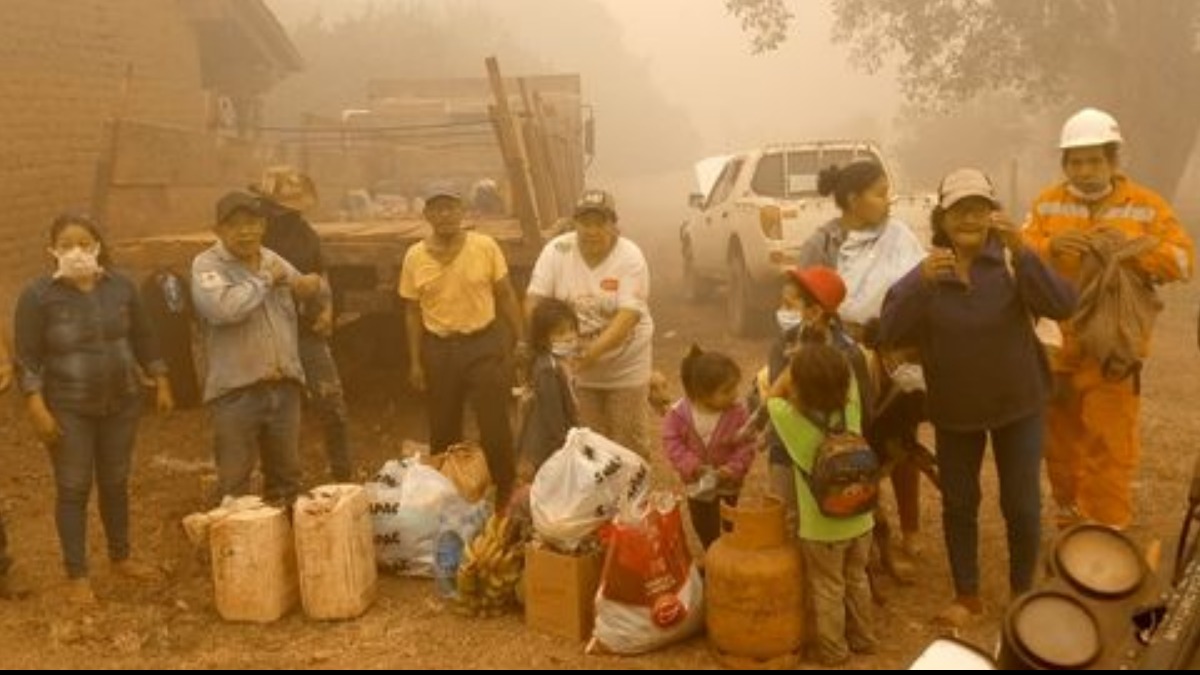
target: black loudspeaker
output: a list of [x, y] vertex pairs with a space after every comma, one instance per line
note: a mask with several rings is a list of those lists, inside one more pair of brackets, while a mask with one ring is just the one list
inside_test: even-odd
[[1154, 577], [1136, 544], [1117, 530], [1095, 524], [1080, 524], [1063, 531], [1055, 540], [1045, 559], [1048, 577], [1038, 588], [1016, 599], [1006, 613], [998, 661], [1001, 668], [1014, 670], [1071, 669], [1109, 670], [1128, 660], [1129, 653], [1135, 649], [1138, 627], [1134, 618], [1157, 598]]

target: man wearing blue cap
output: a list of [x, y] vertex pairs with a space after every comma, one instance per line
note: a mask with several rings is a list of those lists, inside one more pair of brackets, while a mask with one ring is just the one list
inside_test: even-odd
[[[509, 417], [511, 382], [506, 356], [510, 351], [509, 339], [524, 340], [524, 329], [521, 312], [501, 249], [491, 237], [461, 229], [464, 211], [461, 192], [449, 183], [437, 183], [425, 189], [423, 215], [433, 230], [424, 240], [408, 248], [404, 259], [397, 293], [406, 301], [406, 324], [410, 361], [410, 382], [415, 389], [426, 392], [431, 450], [437, 455], [463, 439], [463, 402], [470, 400], [479, 426], [481, 443], [496, 490], [497, 509], [505, 507], [515, 478], [515, 453]], [[507, 337], [497, 323], [500, 315], [512, 332]]]

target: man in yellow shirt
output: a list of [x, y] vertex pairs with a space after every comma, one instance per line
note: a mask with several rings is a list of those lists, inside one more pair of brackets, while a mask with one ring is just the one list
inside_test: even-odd
[[[1195, 247], [1164, 198], [1118, 172], [1119, 151], [1123, 140], [1116, 119], [1102, 111], [1086, 107], [1066, 121], [1060, 143], [1065, 180], [1046, 189], [1034, 202], [1024, 234], [1027, 244], [1065, 276], [1078, 283], [1089, 281], [1083, 270], [1104, 264], [1103, 257], [1139, 239], [1146, 246], [1120, 264], [1152, 298], [1155, 285], [1191, 278]], [[1051, 354], [1057, 392], [1048, 411], [1045, 457], [1053, 495], [1059, 507], [1059, 525], [1066, 525], [1081, 518], [1120, 528], [1128, 527], [1133, 517], [1132, 485], [1139, 459], [1138, 419], [1141, 360], [1148, 355], [1148, 334], [1134, 364], [1093, 353], [1081, 342], [1075, 321], [1062, 322], [1062, 346]], [[1076, 318], [1095, 309], [1084, 291]], [[1113, 317], [1120, 326], [1131, 317]]]
[[[397, 293], [406, 301], [406, 327], [410, 361], [410, 384], [419, 391], [426, 392], [431, 451], [436, 455], [462, 439], [464, 402], [470, 401], [479, 425], [481, 443], [496, 490], [496, 508], [505, 507], [515, 478], [515, 452], [509, 415], [512, 382], [507, 366], [511, 338], [523, 343], [524, 329], [519, 303], [511, 284], [503, 252], [491, 237], [461, 229], [464, 212], [461, 194], [453, 185], [442, 183], [426, 189], [423, 215], [432, 227], [430, 235], [408, 249], [404, 259]], [[501, 316], [512, 331], [506, 335], [496, 321]]]

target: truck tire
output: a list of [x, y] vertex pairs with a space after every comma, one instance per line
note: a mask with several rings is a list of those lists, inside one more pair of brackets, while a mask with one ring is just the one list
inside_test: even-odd
[[712, 285], [710, 281], [699, 276], [695, 270], [690, 240], [684, 239], [682, 243], [682, 280], [685, 300], [692, 303], [699, 303], [711, 297]]
[[755, 294], [752, 281], [748, 274], [743, 256], [740, 249], [734, 249], [729, 258], [729, 278], [726, 307], [727, 320], [734, 335], [740, 337], [751, 337], [757, 334], [763, 322], [756, 311]]

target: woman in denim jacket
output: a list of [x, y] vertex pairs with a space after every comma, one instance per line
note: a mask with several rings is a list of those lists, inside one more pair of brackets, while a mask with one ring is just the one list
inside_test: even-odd
[[165, 367], [134, 282], [110, 269], [98, 226], [88, 216], [64, 213], [50, 225], [49, 251], [57, 263], [56, 271], [33, 280], [21, 293], [15, 315], [15, 353], [20, 383], [34, 430], [49, 452], [54, 471], [57, 494], [55, 517], [68, 580], [67, 598], [84, 605], [96, 602], [88, 578], [86, 535], [87, 509], [93, 481], [98, 486], [100, 511], [113, 572], [145, 581], [158, 577], [156, 569], [130, 559], [128, 512], [128, 482], [137, 427], [143, 404], [143, 377], [151, 375], [157, 387], [157, 408], [164, 413], [174, 407]]

